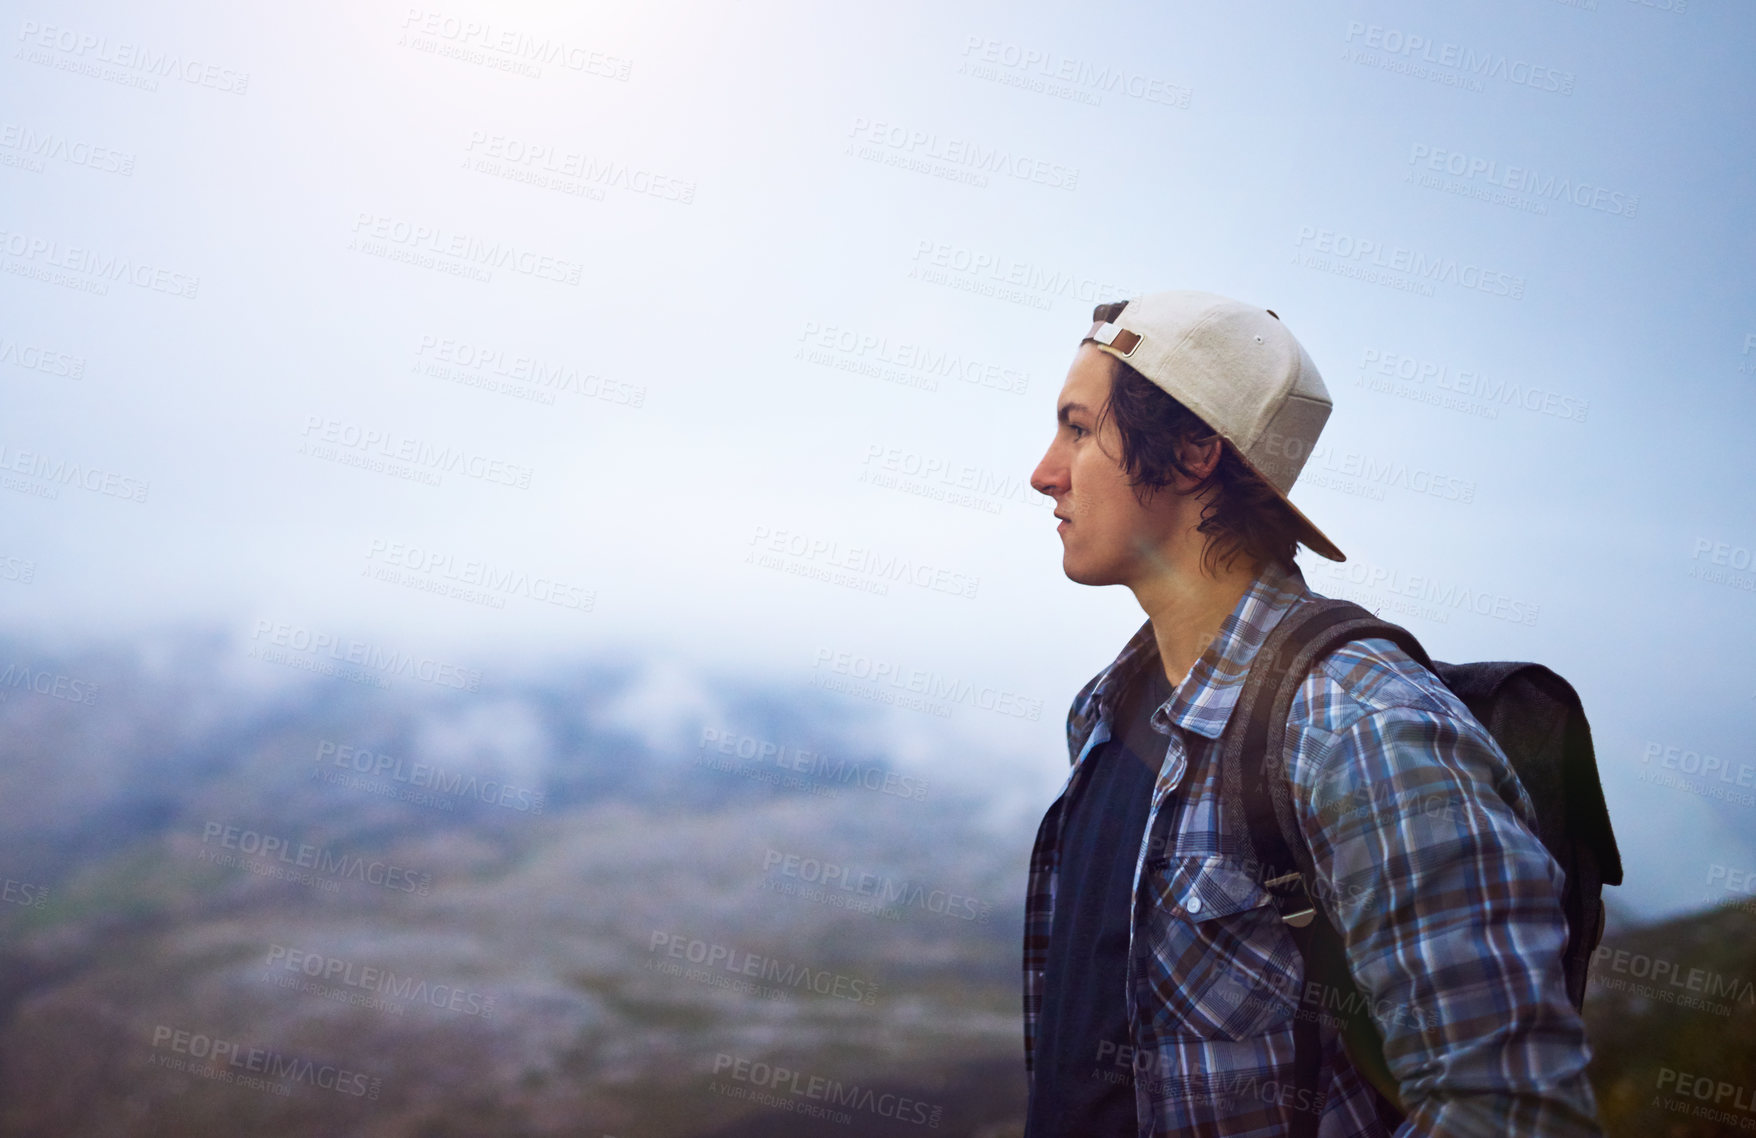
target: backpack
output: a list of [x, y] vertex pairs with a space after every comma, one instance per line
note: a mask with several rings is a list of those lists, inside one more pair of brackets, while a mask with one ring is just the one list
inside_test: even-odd
[[[1377, 1093], [1379, 1117], [1391, 1132], [1403, 1116], [1396, 1083], [1383, 1058], [1381, 1035], [1357, 996], [1340, 936], [1304, 884], [1314, 878], [1312, 858], [1293, 814], [1284, 761], [1285, 728], [1295, 694], [1317, 661], [1352, 640], [1388, 638], [1440, 678], [1498, 742], [1535, 807], [1536, 834], [1566, 874], [1562, 905], [1570, 932], [1563, 960], [1568, 993], [1575, 1007], [1582, 1009], [1589, 963], [1605, 928], [1601, 886], [1621, 884], [1622, 867], [1598, 776], [1588, 725], [1578, 696], [1567, 682], [1543, 665], [1510, 662], [1434, 663], [1412, 633], [1345, 599], [1317, 598], [1293, 607], [1270, 633], [1251, 664], [1222, 753], [1222, 792], [1235, 833], [1251, 856], [1305, 960], [1307, 981], [1316, 980], [1342, 994], [1342, 1038], [1350, 1059]], [[1303, 1013], [1295, 1020], [1294, 1078], [1306, 1101], [1315, 1101], [1321, 1058], [1317, 1016]], [[1290, 1133], [1295, 1137], [1316, 1135], [1319, 1114], [1300, 1110]]]

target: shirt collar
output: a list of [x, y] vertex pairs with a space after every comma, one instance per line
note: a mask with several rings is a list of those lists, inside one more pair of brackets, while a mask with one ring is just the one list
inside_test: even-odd
[[[1245, 591], [1201, 657], [1168, 699], [1152, 712], [1150, 723], [1162, 733], [1172, 725], [1215, 740], [1224, 730], [1256, 651], [1295, 600], [1309, 592], [1300, 569], [1269, 562]], [[1143, 666], [1161, 666], [1150, 618], [1135, 632], [1101, 679], [1093, 694], [1102, 718], [1113, 720], [1114, 707], [1121, 691]]]

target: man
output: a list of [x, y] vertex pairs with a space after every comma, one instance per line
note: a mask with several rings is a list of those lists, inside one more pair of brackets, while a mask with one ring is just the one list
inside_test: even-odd
[[[1179, 291], [1098, 306], [1058, 398], [1056, 433], [1031, 482], [1055, 501], [1066, 576], [1084, 585], [1127, 585], [1148, 618], [1115, 659], [1075, 696], [1068, 718], [1071, 776], [1040, 824], [1031, 863], [1024, 942], [1026, 1063], [1031, 1087], [1026, 1138], [1114, 1135], [1274, 1136], [1287, 1134], [1299, 1109], [1318, 1113], [1321, 1138], [1384, 1135], [1370, 1084], [1342, 1046], [1335, 1015], [1321, 1015], [1319, 1094], [1307, 1102], [1292, 1094], [1294, 1020], [1314, 1014], [1299, 952], [1275, 905], [1229, 844], [1215, 760], [1254, 651], [1290, 608], [1313, 598], [1293, 560], [1298, 544], [1339, 562], [1344, 554], [1286, 498], [1332, 407], [1314, 363], [1273, 312], [1207, 293]], [[1348, 967], [1383, 1036], [1383, 1055], [1407, 1116], [1396, 1135], [1601, 1135], [1585, 1070], [1590, 1053], [1563, 979], [1562, 871], [1535, 835], [1532, 806], [1497, 743], [1440, 681], [1388, 639], [1354, 641], [1313, 665], [1288, 716], [1285, 777], [1316, 867], [1315, 898], [1345, 941]], [[1442, 787], [1447, 810], [1419, 813], [1374, 786]]]

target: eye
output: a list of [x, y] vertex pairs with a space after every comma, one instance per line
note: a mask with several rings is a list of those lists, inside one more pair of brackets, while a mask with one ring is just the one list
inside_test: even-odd
[[1075, 437], [1078, 438], [1090, 432], [1087, 429], [1076, 424], [1067, 424], [1069, 430], [1075, 433]]

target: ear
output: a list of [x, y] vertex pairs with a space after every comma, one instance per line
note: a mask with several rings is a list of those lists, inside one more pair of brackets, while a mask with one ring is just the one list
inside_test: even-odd
[[1222, 439], [1216, 434], [1200, 442], [1185, 440], [1178, 445], [1177, 456], [1179, 460], [1191, 473], [1196, 481], [1204, 479], [1210, 475], [1218, 465], [1221, 455]]

